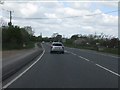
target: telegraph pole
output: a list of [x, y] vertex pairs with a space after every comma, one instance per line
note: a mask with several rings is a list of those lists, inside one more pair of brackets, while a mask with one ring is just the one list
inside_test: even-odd
[[12, 26], [12, 11], [9, 11], [10, 15], [10, 22], [7, 24], [10, 26]]
[[12, 15], [12, 11], [10, 11], [10, 23], [13, 23], [11, 21], [12, 17], [11, 13]]
[[10, 20], [8, 24], [10, 26], [12, 26], [12, 12], [14, 12], [14, 11], [3, 9], [1, 9], [6, 11], [9, 12], [9, 18]]
[[14, 11], [3, 9], [1, 9], [6, 11], [9, 12], [9, 16], [10, 20], [8, 24], [10, 26], [12, 26], [12, 12], [14, 12]]

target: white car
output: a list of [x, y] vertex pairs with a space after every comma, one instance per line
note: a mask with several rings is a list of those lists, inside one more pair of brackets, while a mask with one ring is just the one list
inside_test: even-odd
[[65, 54], [64, 53], [64, 47], [62, 43], [60, 42], [53, 42], [50, 49], [50, 53], [57, 52]]

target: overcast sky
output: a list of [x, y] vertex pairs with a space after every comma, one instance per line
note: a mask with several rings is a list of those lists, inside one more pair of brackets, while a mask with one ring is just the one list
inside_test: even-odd
[[[36, 0], [38, 1], [30, 0], [32, 1], [26, 0], [11, 0], [13, 1], [7, 0], [9, 1], [5, 0], [3, 5], [0, 5], [1, 11], [3, 12], [0, 12], [0, 22], [9, 22], [9, 12], [5, 11], [8, 10], [14, 11], [12, 14], [13, 20], [12, 18], [12, 23], [15, 25], [22, 26], [20, 27], [28, 26], [32, 26], [36, 36], [40, 35], [41, 32], [43, 36], [47, 36], [49, 37], [54, 33], [58, 33], [65, 36], [65, 37], [69, 37], [74, 34], [94, 34], [95, 32], [98, 34], [103, 33], [107, 35], [112, 35], [116, 37], [118, 37], [118, 11], [117, 13], [118, 8], [118, 4], [117, 0], [115, 1], [110, 0], [108, 1], [100, 1], [96, 0], [92, 1], [84, 1], [84, 0], [80, 2], [80, 1], [76, 2], [71, 0], [67, 1], [57, 0], [47, 1], [49, 2], [44, 1]], [[24, 19], [26, 18], [40, 18], [38, 19]], [[112, 12], [110, 11], [115, 11], [117, 12]], [[79, 17], [74, 17], [74, 16], [78, 16]], [[70, 18], [65, 18], [65, 17], [69, 17]], [[112, 13], [106, 13], [109, 12], [110, 12]], [[97, 14], [99, 15], [94, 15]]]

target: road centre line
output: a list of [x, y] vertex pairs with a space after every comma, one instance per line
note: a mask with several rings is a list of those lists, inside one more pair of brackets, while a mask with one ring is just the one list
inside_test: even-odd
[[65, 50], [65, 52], [70, 53], [69, 51]]
[[97, 66], [109, 72], [111, 72], [111, 73], [120, 77], [120, 75], [118, 73], [114, 72], [113, 71], [106, 68], [98, 64], [94, 64]]
[[76, 55], [76, 54], [71, 52], [71, 54]]
[[[90, 61], [89, 59], [83, 57], [76, 54], [76, 55], [82, 59], [87, 60], [85, 61], [89, 61], [99, 67], [115, 75], [120, 77], [120, 75], [117, 73], [113, 71], [102, 66], [93, 62], [94, 61]], [[74, 53], [70, 52], [70, 53], [74, 55]], [[69, 52], [69, 51], [68, 50], [68, 52]]]
[[[74, 53], [72, 52], [70, 52], [71, 54], [76, 55], [81, 58], [87, 61], [91, 61], [87, 59]], [[68, 50], [67, 52], [69, 52]]]
[[[28, 70], [31, 69], [42, 57], [44, 55], [45, 51], [44, 47], [42, 46], [43, 49], [43, 52], [40, 56], [34, 63], [32, 63], [32, 65], [29, 66], [27, 69], [25, 69], [22, 73], [19, 74], [17, 77], [16, 77], [8, 83], [2, 87], [2, 89], [6, 88], [11, 85], [12, 83], [15, 82], [17, 79], [19, 79], [21, 76], [24, 75]], [[41, 44], [42, 45], [42, 44]]]
[[81, 56], [77, 56], [87, 61], [91, 61]]

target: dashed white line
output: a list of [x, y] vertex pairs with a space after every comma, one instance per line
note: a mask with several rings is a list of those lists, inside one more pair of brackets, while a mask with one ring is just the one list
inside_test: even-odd
[[76, 55], [81, 58], [87, 61], [91, 61], [81, 56], [79, 56], [76, 54], [72, 52], [66, 51], [64, 51], [72, 54], [72, 55]]
[[113, 71], [106, 68], [98, 64], [94, 64], [97, 66], [111, 73], [120, 77], [120, 75], [118, 73], [114, 72]]
[[71, 53], [71, 54], [76, 55], [75, 53]]
[[[81, 58], [87, 61], [91, 61], [81, 56], [79, 56], [76, 54], [72, 52], [70, 52], [72, 55], [76, 55]], [[70, 51], [66, 51], [68, 52]]]
[[[106, 56], [114, 58], [120, 58], [119, 56], [115, 56], [105, 53], [107, 54], [102, 54], [101, 52], [97, 52], [93, 51], [93, 54], [98, 54], [99, 55]], [[68, 49], [72, 49], [81, 51], [89, 53], [92, 53], [86, 50], [79, 49], [75, 48], [70, 48]]]
[[70, 53], [70, 52], [65, 50], [65, 52]]
[[91, 61], [81, 56], [77, 56], [87, 61]]
[[[89, 61], [99, 67], [111, 73], [120, 77], [120, 75], [117, 73], [113, 71], [102, 66], [93, 62], [94, 61], [91, 61], [88, 59], [78, 55], [71, 52], [70, 51], [71, 54], [76, 55], [80, 58], [85, 60], [88, 61]], [[68, 50], [68, 52], [69, 52], [69, 51]]]
[[41, 56], [31, 65], [20, 74], [8, 83], [2, 87], [3, 89], [8, 87], [9, 86], [19, 78], [24, 74], [31, 68], [41, 59], [45, 52], [45, 49], [43, 47], [43, 52]]

